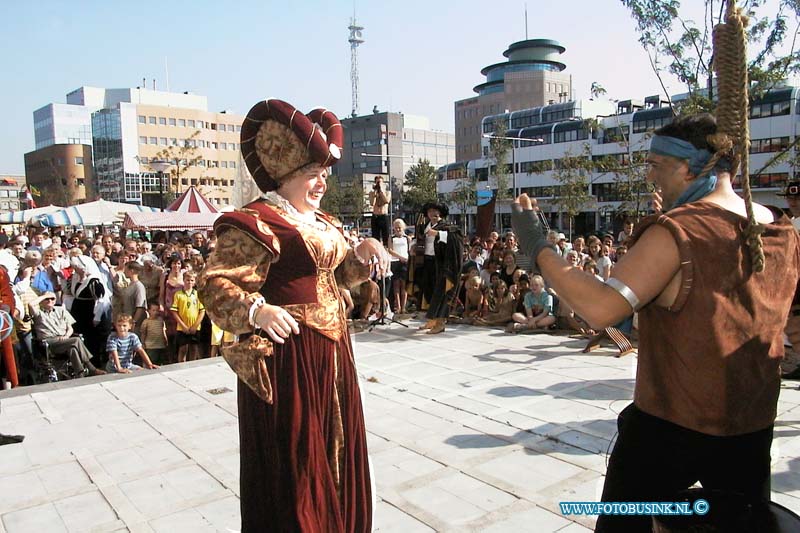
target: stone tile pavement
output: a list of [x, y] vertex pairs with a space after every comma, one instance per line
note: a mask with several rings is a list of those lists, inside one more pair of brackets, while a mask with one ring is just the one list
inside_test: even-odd
[[[412, 328], [388, 326], [355, 335], [355, 351], [363, 386], [371, 452], [378, 497], [374, 530], [381, 532], [472, 531], [505, 532], [525, 531], [575, 533], [591, 529], [594, 519], [561, 516], [557, 502], [598, 500], [607, 457], [615, 432], [615, 416], [631, 399], [636, 356], [617, 359], [609, 349], [581, 355], [582, 340], [553, 335], [508, 335], [500, 331], [455, 325], [436, 337], [419, 333]], [[0, 393], [0, 433], [25, 435], [24, 443], [0, 446], [0, 533], [29, 531], [166, 532], [238, 531], [238, 442], [234, 375], [221, 360], [206, 360], [128, 376], [106, 376]], [[800, 391], [790, 382], [782, 389], [773, 455], [773, 499], [800, 513]]]

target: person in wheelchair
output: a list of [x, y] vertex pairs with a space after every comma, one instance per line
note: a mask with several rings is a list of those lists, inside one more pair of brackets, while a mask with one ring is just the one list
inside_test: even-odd
[[83, 375], [88, 371], [89, 376], [105, 374], [104, 370], [96, 368], [91, 362], [92, 355], [86, 347], [80, 337], [72, 337], [75, 320], [64, 307], [55, 305], [56, 295], [48, 290], [30, 304], [30, 310], [33, 321], [33, 327], [36, 338], [47, 343], [52, 354], [58, 356], [68, 355], [75, 375], [79, 376]]

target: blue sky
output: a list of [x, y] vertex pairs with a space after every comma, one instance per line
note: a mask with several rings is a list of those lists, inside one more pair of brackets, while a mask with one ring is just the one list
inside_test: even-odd
[[[304, 111], [322, 105], [345, 117], [350, 111], [350, 52], [347, 27], [353, 12], [353, 1], [214, 1], [174, 2], [169, 0], [126, 2], [76, 0], [71, 2], [38, 1], [5, 2], [0, 28], [6, 42], [0, 61], [4, 82], [0, 87], [6, 120], [0, 134], [0, 173], [24, 173], [23, 153], [34, 149], [32, 111], [51, 102], [64, 102], [66, 93], [82, 85], [105, 87], [133, 87], [156, 78], [159, 89], [166, 89], [165, 55], [168, 59], [170, 89], [207, 95], [211, 111], [224, 109], [243, 114], [258, 100], [268, 97], [283, 98]], [[434, 128], [453, 132], [453, 101], [473, 95], [472, 87], [483, 81], [480, 68], [504, 60], [502, 53], [510, 43], [525, 38], [524, 1], [508, 0], [417, 1], [359, 2], [354, 7], [366, 41], [359, 49], [360, 77], [360, 113], [367, 113], [374, 107], [429, 117]], [[567, 49], [563, 57], [578, 97], [588, 97], [590, 83], [598, 81], [612, 98], [639, 98], [660, 92], [658, 82], [636, 37], [634, 22], [619, 0], [528, 0], [529, 37], [559, 40]], [[671, 84], [672, 93], [682, 91], [678, 83]]]

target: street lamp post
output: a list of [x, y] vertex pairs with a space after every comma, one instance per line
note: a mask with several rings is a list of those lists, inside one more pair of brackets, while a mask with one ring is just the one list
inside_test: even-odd
[[149, 166], [154, 169], [157, 173], [159, 185], [159, 205], [162, 212], [164, 211], [164, 189], [163, 185], [164, 177], [164, 173], [170, 169], [172, 165], [169, 161], [165, 160], [154, 160], [149, 163]]

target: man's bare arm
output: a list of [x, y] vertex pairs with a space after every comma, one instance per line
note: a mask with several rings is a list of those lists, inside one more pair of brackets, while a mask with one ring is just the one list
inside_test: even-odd
[[[544, 277], [562, 298], [567, 301], [574, 311], [596, 329], [616, 324], [632, 313], [631, 305], [614, 289], [579, 270], [572, 267], [555, 252], [545, 248], [536, 259]], [[677, 245], [668, 229], [654, 225], [647, 229], [637, 242], [612, 270], [612, 276], [628, 286], [639, 299], [642, 306], [657, 298], [668, 285], [680, 268], [680, 258]]]

